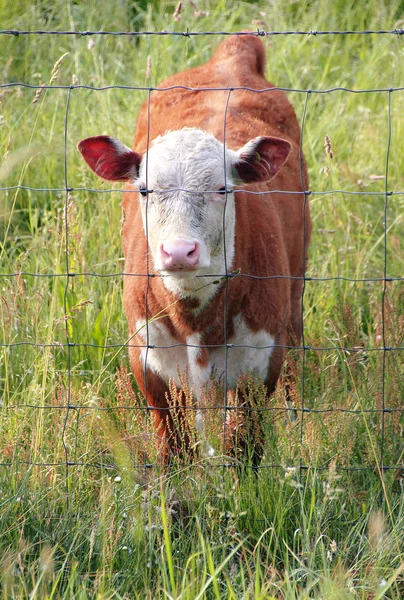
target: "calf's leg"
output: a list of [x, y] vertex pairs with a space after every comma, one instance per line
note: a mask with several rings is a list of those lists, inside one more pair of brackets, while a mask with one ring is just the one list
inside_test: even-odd
[[155, 428], [158, 439], [158, 445], [161, 464], [169, 464], [173, 458], [192, 454], [191, 442], [186, 424], [186, 410], [184, 406], [171, 406], [166, 398], [170, 398], [170, 392], [168, 386], [161, 377], [149, 369], [145, 369], [140, 359], [131, 355], [131, 367], [139, 389], [145, 398], [148, 406], [153, 414]]

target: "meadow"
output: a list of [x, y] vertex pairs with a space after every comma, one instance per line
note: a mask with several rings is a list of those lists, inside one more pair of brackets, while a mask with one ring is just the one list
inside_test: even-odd
[[[286, 407], [281, 384], [260, 415], [267, 438], [259, 471], [230, 469], [220, 449], [220, 410], [209, 410], [209, 440], [217, 450], [215, 457], [179, 462], [169, 471], [160, 470], [150, 417], [130, 375], [127, 354], [128, 333], [122, 307], [121, 188], [97, 180], [80, 158], [76, 142], [91, 135], [110, 134], [131, 147], [137, 113], [151, 88], [173, 72], [206, 62], [223, 35], [14, 35], [3, 30], [148, 32], [320, 31], [404, 30], [403, 0], [368, 1], [365, 7], [350, 0], [264, 1], [185, 1], [178, 15], [175, 1], [4, 1], [0, 2], [0, 343], [0, 590], [4, 599], [133, 599], [326, 600], [404, 598], [403, 400], [404, 396], [404, 39], [402, 34], [275, 35], [262, 38], [267, 50], [267, 79], [287, 90], [303, 130], [303, 147], [309, 170], [313, 232], [304, 298], [304, 350], [289, 358], [291, 407]], [[256, 396], [262, 398], [260, 382], [250, 382]], [[192, 425], [193, 399], [187, 391]]]

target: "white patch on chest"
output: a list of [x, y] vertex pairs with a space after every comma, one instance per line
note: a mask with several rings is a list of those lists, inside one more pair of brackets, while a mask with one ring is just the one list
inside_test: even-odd
[[[178, 372], [183, 373], [188, 369], [189, 382], [194, 392], [196, 398], [199, 398], [201, 389], [208, 384], [212, 373], [224, 380], [227, 372], [227, 387], [235, 387], [239, 375], [254, 371], [265, 381], [274, 344], [274, 336], [263, 330], [254, 333], [248, 328], [241, 314], [234, 318], [235, 334], [226, 341], [232, 346], [227, 348], [208, 348], [209, 358], [207, 366], [201, 366], [197, 361], [198, 355], [201, 349], [201, 335], [196, 333], [188, 337], [186, 345], [180, 344], [169, 332], [164, 324], [164, 320], [151, 322], [148, 327], [148, 345], [154, 347], [141, 350], [141, 359], [143, 363], [147, 360], [147, 367], [160, 376], [167, 384], [171, 378], [179, 386]], [[140, 330], [138, 335], [147, 343], [147, 334], [144, 321], [139, 321], [136, 326]]]

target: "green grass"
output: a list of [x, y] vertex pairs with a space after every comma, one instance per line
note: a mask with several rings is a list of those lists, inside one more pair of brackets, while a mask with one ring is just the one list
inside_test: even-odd
[[[404, 529], [403, 480], [400, 471], [379, 472], [378, 465], [403, 465], [403, 424], [404, 370], [403, 351], [367, 351], [382, 346], [383, 282], [308, 281], [305, 293], [305, 343], [313, 348], [296, 367], [295, 404], [300, 407], [304, 381], [304, 406], [329, 412], [298, 413], [298, 420], [290, 422], [280, 410], [266, 411], [265, 424], [267, 439], [261, 470], [240, 476], [221, 467], [221, 457], [180, 465], [167, 474], [143, 465], [156, 459], [150, 422], [140, 410], [113, 407], [134, 405], [134, 393], [123, 371], [117, 378], [117, 367], [127, 367], [126, 324], [122, 309], [122, 252], [120, 242], [120, 195], [118, 185], [113, 194], [74, 190], [67, 201], [69, 269], [78, 273], [117, 274], [114, 278], [79, 275], [70, 279], [46, 276], [66, 272], [65, 191], [0, 190], [0, 284], [1, 288], [0, 421], [0, 573], [2, 598], [192, 599], [401, 599], [404, 595], [403, 565]], [[303, 140], [313, 194], [310, 199], [314, 227], [309, 272], [313, 278], [383, 278], [385, 253], [388, 277], [404, 276], [403, 195], [387, 197], [386, 246], [384, 236], [385, 189], [403, 192], [404, 92], [391, 92], [391, 135], [388, 159], [388, 180], [373, 177], [386, 175], [389, 125], [387, 92], [356, 94], [337, 91], [308, 95]], [[1, 28], [63, 30], [233, 31], [258, 27], [268, 30], [347, 30], [403, 28], [403, 1], [356, 3], [344, 0], [296, 2], [196, 2], [208, 15], [196, 17], [190, 4], [185, 1], [179, 23], [172, 18], [176, 2], [30, 2], [0, 3]], [[154, 86], [170, 73], [205, 62], [222, 37], [112, 36], [88, 36], [0, 36], [1, 82], [50, 83], [55, 63], [67, 52], [53, 84]], [[268, 78], [281, 87], [301, 89], [386, 89], [404, 85], [404, 51], [402, 35], [276, 36], [267, 39]], [[63, 190], [67, 90], [46, 90], [33, 105], [36, 90], [19, 86], [0, 90], [0, 185]], [[68, 102], [66, 147], [68, 187], [110, 189], [91, 174], [74, 149], [79, 139], [107, 132], [131, 146], [137, 112], [148, 93], [143, 91], [72, 89]], [[384, 304], [386, 346], [404, 346], [404, 294], [402, 281], [387, 282]], [[307, 94], [291, 92], [290, 97], [301, 122]], [[270, 410], [284, 405], [281, 388], [270, 401]], [[57, 344], [66, 342], [66, 331], [76, 345], [70, 348], [70, 378], [67, 350]], [[325, 155], [324, 136], [331, 138], [334, 158]], [[218, 414], [211, 419], [212, 444], [218, 432]], [[383, 372], [386, 418], [368, 410], [383, 407]], [[311, 466], [302, 472], [287, 467], [301, 463]], [[151, 55], [152, 75], [147, 79], [147, 55]], [[65, 411], [69, 392], [71, 403], [82, 408]], [[24, 342], [46, 343], [52, 347], [34, 347]], [[20, 271], [40, 275], [7, 276]], [[357, 352], [344, 352], [340, 347], [357, 347]], [[339, 188], [346, 193], [325, 193]]]

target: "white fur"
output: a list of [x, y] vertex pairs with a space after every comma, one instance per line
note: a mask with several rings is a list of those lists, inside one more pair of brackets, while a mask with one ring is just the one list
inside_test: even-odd
[[[235, 212], [234, 193], [230, 192], [226, 195], [219, 195], [215, 192], [226, 185], [229, 190], [233, 187], [232, 172], [238, 153], [228, 149], [211, 135], [198, 129], [186, 128], [156, 138], [141, 162], [138, 181], [133, 182], [133, 187], [144, 186], [151, 190], [147, 199], [140, 195], [143, 222], [145, 233], [147, 228], [149, 246], [153, 260], [155, 270], [162, 272], [164, 285], [178, 297], [197, 296], [204, 305], [213, 297], [219, 285], [211, 283], [232, 269], [234, 257], [235, 231]], [[159, 250], [161, 244], [177, 239], [200, 243], [200, 267], [197, 271], [179, 272], [163, 271]], [[222, 241], [225, 236], [226, 248]]]
[[[189, 383], [198, 399], [201, 389], [209, 383], [210, 376], [214, 372], [217, 376], [223, 378], [227, 369], [227, 383], [229, 387], [234, 387], [240, 374], [254, 371], [265, 381], [274, 344], [274, 337], [264, 330], [254, 333], [248, 328], [241, 314], [234, 318], [235, 334], [226, 341], [236, 347], [227, 348], [227, 366], [226, 362], [226, 349], [222, 347], [218, 348], [209, 348], [209, 361], [207, 366], [201, 367], [196, 361], [201, 348], [200, 344], [201, 338], [200, 334], [194, 334], [187, 339], [187, 345], [178, 345], [178, 340], [171, 336], [164, 324], [164, 320], [149, 322], [148, 331], [149, 337], [148, 344], [157, 347], [147, 350], [147, 367], [157, 374], [167, 383], [172, 379], [179, 385], [178, 372], [183, 373], [188, 367]], [[137, 325], [141, 338], [146, 342], [147, 336], [145, 322], [139, 321]], [[143, 363], [146, 359], [146, 350], [142, 349], [141, 356]]]

